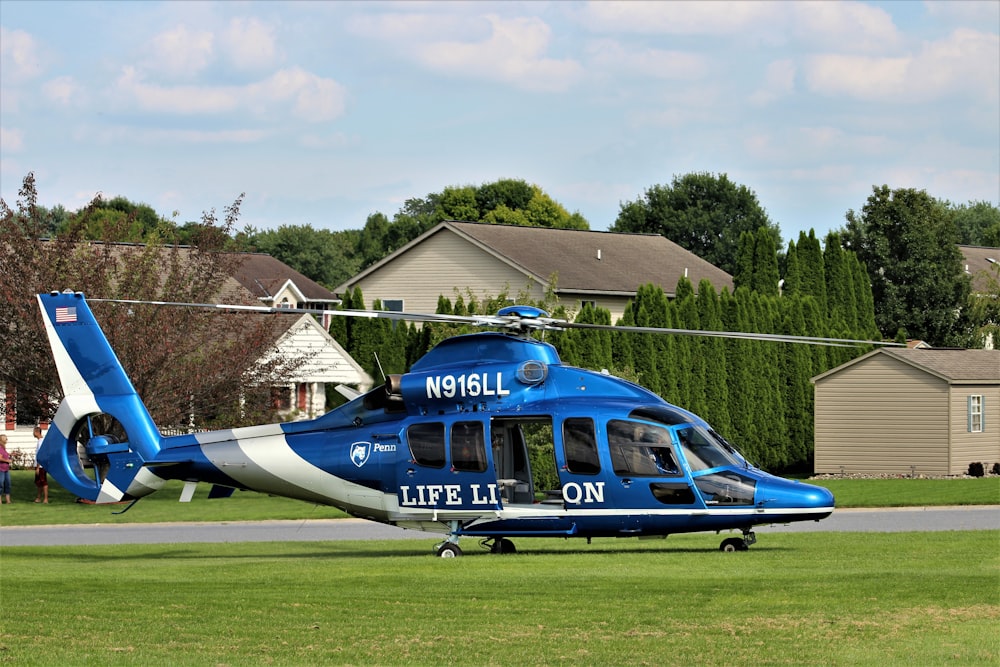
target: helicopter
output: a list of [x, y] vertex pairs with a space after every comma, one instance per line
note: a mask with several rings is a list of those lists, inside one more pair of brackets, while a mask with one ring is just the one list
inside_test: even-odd
[[[211, 484], [209, 498], [229, 497], [238, 488], [335, 507], [355, 517], [441, 535], [433, 550], [440, 557], [461, 557], [460, 538], [477, 538], [492, 554], [516, 553], [513, 537], [657, 537], [703, 531], [741, 531], [719, 544], [722, 551], [744, 551], [756, 542], [754, 526], [825, 519], [835, 510], [834, 495], [824, 488], [775, 476], [753, 465], [705, 420], [636, 384], [607, 373], [563, 365], [554, 346], [529, 335], [536, 330], [593, 328], [747, 338], [832, 345], [880, 344], [875, 341], [585, 324], [556, 319], [537, 307], [514, 305], [487, 316], [430, 315], [379, 311], [329, 311], [335, 315], [429, 322], [469, 323], [497, 329], [453, 336], [439, 343], [402, 374], [389, 375], [381, 385], [365, 393], [348, 393], [349, 401], [312, 420], [163, 436], [123, 369], [81, 292], [64, 291], [37, 295], [64, 395], [37, 455], [38, 462], [68, 491], [93, 503], [136, 502], [175, 479], [185, 482], [180, 501], [190, 501], [197, 483]], [[559, 479], [551, 488], [538, 488], [531, 468], [540, 452], [546, 452]], [[280, 313], [316, 311], [221, 304], [173, 304], [125, 300], [129, 303], [244, 309]]]

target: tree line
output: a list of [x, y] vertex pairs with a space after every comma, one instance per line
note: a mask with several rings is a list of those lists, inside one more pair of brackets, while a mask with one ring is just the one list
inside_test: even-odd
[[[997, 327], [999, 298], [972, 298], [956, 244], [1000, 246], [1000, 209], [983, 201], [958, 206], [935, 199], [923, 191], [877, 187], [859, 212], [847, 211], [846, 226], [828, 235], [822, 245], [811, 231], [783, 247], [780, 233], [750, 189], [732, 182], [724, 175], [688, 174], [651, 188], [635, 201], [623, 203], [612, 231], [660, 233], [733, 274], [735, 291], [718, 293], [709, 285], [678, 284], [675, 299], [667, 300], [661, 286], [644, 286], [623, 317], [624, 324], [860, 338], [921, 338], [933, 343], [978, 346]], [[12, 333], [0, 371], [6, 381], [24, 381], [36, 388], [53, 384], [55, 376], [30, 295], [62, 283], [101, 296], [198, 301], [210, 300], [224, 278], [231, 252], [265, 251], [331, 289], [446, 219], [585, 229], [590, 225], [577, 213], [570, 213], [536, 186], [512, 178], [478, 186], [461, 186], [407, 201], [391, 220], [381, 212], [370, 215], [361, 230], [317, 230], [309, 226], [282, 226], [275, 230], [236, 229], [242, 194], [219, 221], [213, 209], [196, 222], [177, 223], [123, 198], [96, 199], [76, 213], [38, 206], [33, 175], [27, 175], [14, 210], [0, 201], [0, 307]], [[589, 368], [606, 368], [706, 417], [763, 465], [782, 468], [806, 465], [812, 445], [811, 378], [864, 350], [572, 330], [550, 336], [566, 363]], [[109, 335], [141, 392], [154, 394], [152, 410], [175, 416], [191, 410], [210, 412], [220, 425], [246, 424], [265, 417], [268, 398], [263, 394], [236, 409], [232, 401], [266, 338], [261, 328], [231, 323], [210, 352], [195, 353], [164, 333], [189, 315], [139, 312], [112, 319]], [[384, 372], [403, 372], [432, 345], [458, 328], [391, 325], [388, 321], [335, 318], [330, 332], [374, 378]], [[192, 260], [172, 261], [172, 279], [155, 279], [150, 257], [139, 245], [126, 252], [110, 253], [103, 244], [111, 241], [143, 243], [156, 247], [190, 245]], [[483, 301], [459, 293], [440, 296], [438, 312], [491, 312], [512, 298], [505, 293]], [[541, 306], [557, 315], [610, 324], [610, 313], [588, 307], [571, 314], [550, 295]], [[377, 308], [358, 291], [343, 295], [345, 308]], [[196, 339], [219, 325], [190, 324], [187, 337]], [[200, 387], [180, 401], [173, 387]], [[137, 343], [154, 330], [162, 344]], [[243, 361], [207, 364], [206, 359]]]

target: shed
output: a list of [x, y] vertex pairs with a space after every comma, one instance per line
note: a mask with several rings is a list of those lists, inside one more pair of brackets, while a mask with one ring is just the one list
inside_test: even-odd
[[989, 467], [1000, 460], [1000, 350], [934, 349], [882, 349], [871, 352], [811, 379], [815, 388], [815, 473], [840, 473], [958, 475], [968, 471], [970, 462], [983, 462]]

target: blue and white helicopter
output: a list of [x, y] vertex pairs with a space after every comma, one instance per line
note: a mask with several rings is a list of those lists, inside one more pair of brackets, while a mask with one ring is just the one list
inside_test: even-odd
[[[603, 328], [553, 319], [537, 308], [510, 306], [494, 316], [466, 317], [361, 311], [334, 311], [340, 315], [426, 321], [467, 322], [503, 329], [446, 338], [404, 373], [314, 420], [163, 437], [109, 345], [82, 293], [56, 292], [37, 296], [65, 396], [36, 458], [67, 491], [97, 504], [136, 500], [159, 490], [169, 479], [186, 481], [181, 500], [189, 500], [198, 481], [213, 485], [210, 497], [224, 497], [239, 488], [336, 507], [352, 515], [383, 523], [443, 534], [434, 551], [441, 557], [461, 556], [460, 537], [474, 537], [494, 553], [514, 553], [513, 537], [625, 537], [739, 529], [743, 536], [724, 539], [721, 550], [742, 551], [755, 542], [755, 525], [822, 520], [834, 511], [834, 496], [824, 488], [776, 477], [753, 466], [704, 420], [637, 385], [611, 375], [563, 365], [553, 346], [525, 335], [535, 329]], [[628, 327], [638, 332], [669, 332], [842, 345], [866, 341]], [[554, 488], [535, 488], [529, 450], [544, 444], [559, 478]], [[93, 465], [91, 472], [82, 465], [78, 446]], [[252, 307], [273, 312], [310, 312]]]

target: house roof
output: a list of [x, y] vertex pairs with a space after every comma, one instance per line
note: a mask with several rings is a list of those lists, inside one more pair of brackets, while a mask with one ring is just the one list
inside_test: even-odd
[[972, 278], [972, 292], [977, 293], [986, 293], [995, 288], [993, 281], [1000, 279], [1000, 274], [997, 269], [1000, 265], [1000, 248], [960, 245], [959, 248], [963, 256], [964, 267], [966, 271]]
[[844, 364], [813, 378], [814, 383], [878, 354], [887, 355], [948, 382], [958, 384], [1000, 384], [1000, 350], [933, 348], [904, 349], [900, 348], [881, 348]]
[[270, 255], [259, 253], [245, 253], [233, 277], [257, 299], [272, 299], [283, 289], [290, 284], [306, 301], [317, 302], [339, 302], [334, 293]]
[[445, 221], [340, 286], [337, 291], [341, 291], [418, 244], [439, 233], [454, 233], [544, 285], [556, 273], [558, 292], [631, 295], [641, 286], [650, 283], [660, 286], [671, 295], [679, 279], [687, 274], [696, 287], [701, 279], [707, 278], [717, 290], [733, 287], [732, 277], [724, 271], [660, 235], [635, 234], [452, 221]]

